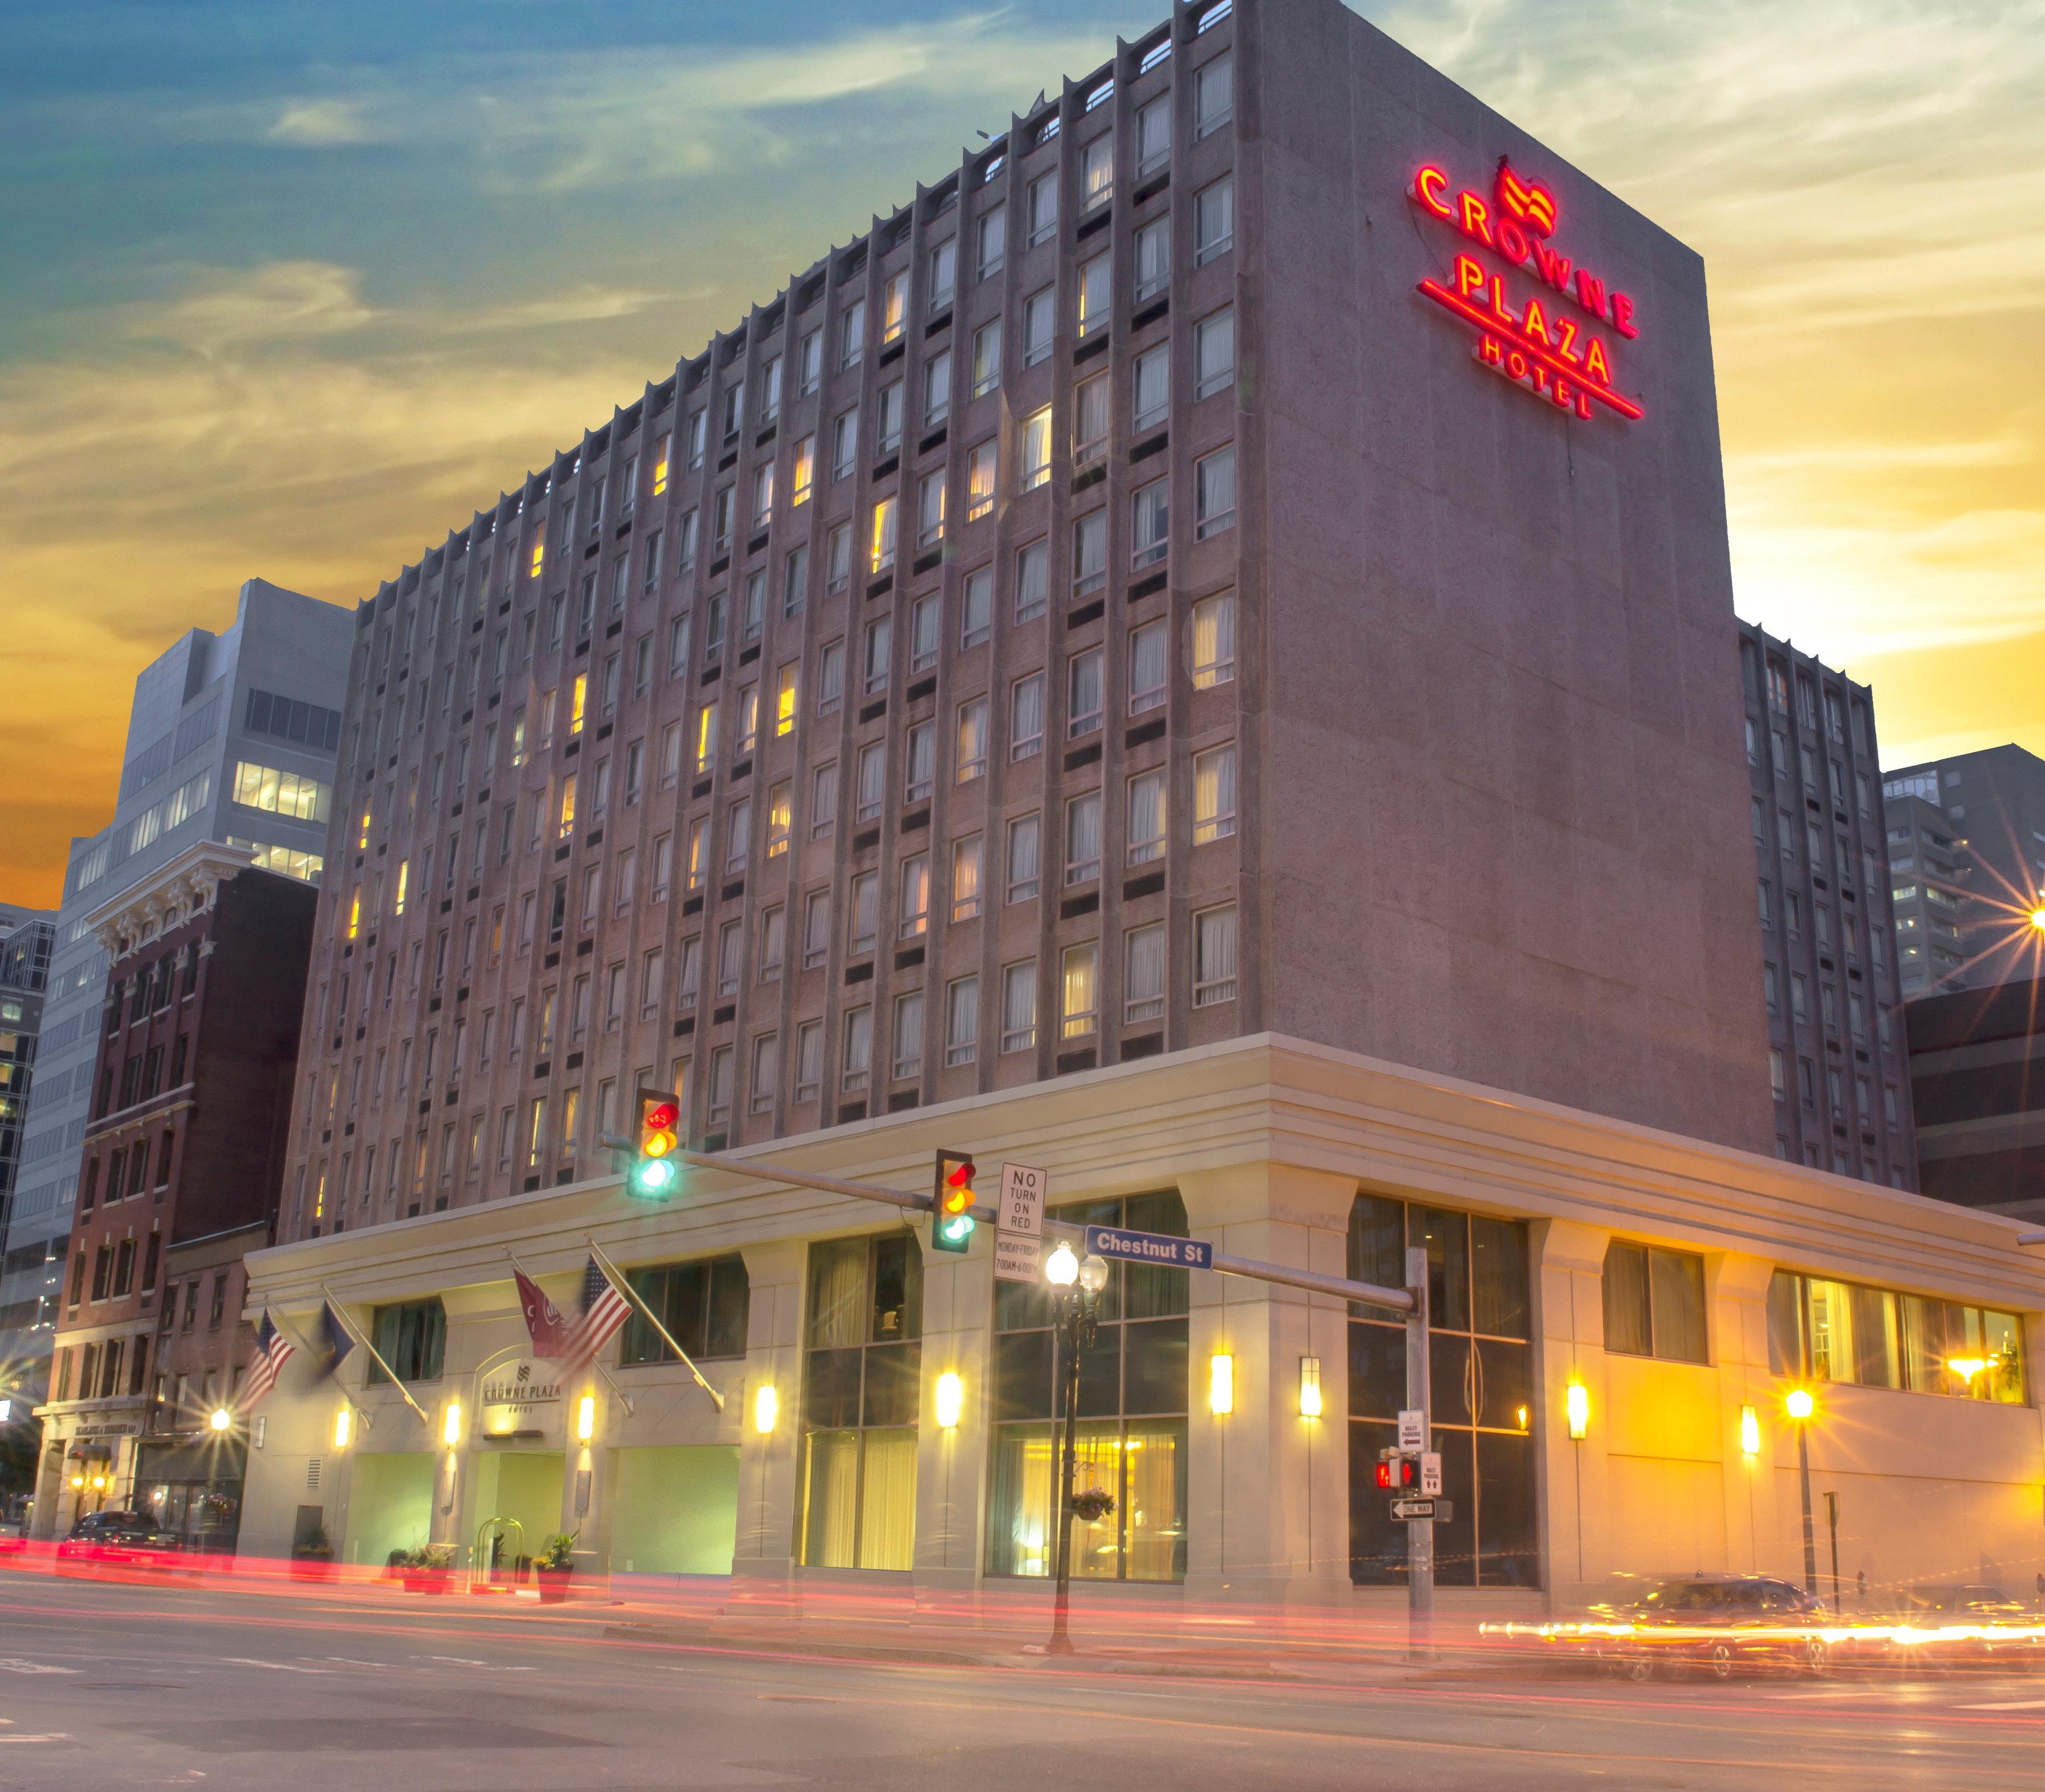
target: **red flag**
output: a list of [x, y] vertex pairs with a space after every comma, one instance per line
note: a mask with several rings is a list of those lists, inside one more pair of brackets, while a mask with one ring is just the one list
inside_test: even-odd
[[568, 1354], [568, 1325], [549, 1298], [524, 1272], [514, 1266], [522, 1310], [536, 1355], [557, 1361]]

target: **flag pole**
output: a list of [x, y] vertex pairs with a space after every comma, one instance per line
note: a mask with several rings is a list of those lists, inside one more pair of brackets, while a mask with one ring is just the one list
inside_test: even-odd
[[337, 1318], [368, 1354], [430, 1431], [432, 1422], [429, 1415], [364, 1333], [348, 1316], [341, 1301], [325, 1284], [321, 1284], [322, 1292]]
[[[264, 1312], [275, 1327], [286, 1335], [295, 1349], [303, 1353], [309, 1362], [315, 1355], [302, 1335], [281, 1317], [275, 1310], [265, 1305]], [[336, 1376], [335, 1384], [349, 1405], [361, 1420], [364, 1430], [373, 1430], [374, 1414], [352, 1396]]]
[[723, 1412], [726, 1406], [725, 1397], [708, 1382], [686, 1351], [676, 1343], [656, 1315], [594, 1240], [586, 1234], [586, 1241], [594, 1258], [608, 1280], [644, 1316], [664, 1343], [688, 1370], [697, 1383], [711, 1398], [718, 1412]]
[[[634, 1397], [621, 1387], [602, 1364], [592, 1359], [591, 1366], [602, 1378], [620, 1402], [628, 1416], [634, 1413]], [[537, 1286], [537, 1281], [509, 1249], [506, 1247], [506, 1254], [516, 1270], [533, 1281]]]

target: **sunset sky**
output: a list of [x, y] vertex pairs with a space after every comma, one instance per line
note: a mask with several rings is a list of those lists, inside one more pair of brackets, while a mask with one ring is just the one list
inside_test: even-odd
[[[80, 0], [10, 12], [0, 200], [0, 525], [12, 753], [0, 799], [0, 900], [56, 903], [68, 838], [110, 815], [133, 675], [189, 626], [227, 624], [239, 582], [253, 575], [349, 605], [815, 258], [954, 165], [961, 147], [1161, 17], [1158, 0], [914, 0], [542, 6], [526, 1]], [[1357, 9], [1702, 252], [1709, 269], [1739, 612], [1874, 684], [1888, 763], [2009, 740], [2045, 750], [2045, 0], [1371, 0]]]

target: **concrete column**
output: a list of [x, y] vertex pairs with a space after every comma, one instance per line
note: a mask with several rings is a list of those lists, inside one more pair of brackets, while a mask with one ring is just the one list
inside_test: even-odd
[[[1346, 1304], [1340, 1301], [1247, 1278], [1194, 1273], [1190, 1327], [1188, 1600], [1234, 1599], [1265, 1604], [1330, 1605], [1350, 1599]], [[1262, 1162], [1180, 1177], [1191, 1235], [1231, 1254], [1335, 1275], [1346, 1273], [1348, 1216], [1357, 1186], [1354, 1177]], [[1234, 1410], [1223, 1416], [1211, 1411], [1212, 1358], [1219, 1353], [1233, 1358]], [[1300, 1413], [1300, 1359], [1319, 1358], [1323, 1412], [1317, 1420]]]
[[[1781, 1534], [1777, 1478], [1768, 1468], [1768, 1432], [1777, 1416], [1774, 1384], [1769, 1364], [1766, 1301], [1773, 1263], [1767, 1258], [1727, 1253], [1712, 1254], [1705, 1261], [1710, 1351], [1720, 1374], [1724, 1522], [1727, 1568], [1739, 1572], [1780, 1572], [1790, 1565], [1780, 1561], [1774, 1541]], [[1743, 1451], [1741, 1435], [1742, 1409], [1753, 1407], [1763, 1448], [1754, 1456]], [[1795, 1577], [1800, 1582], [1800, 1518], [1793, 1515], [1800, 1540]]]
[[[798, 1239], [745, 1246], [743, 1249], [750, 1285], [746, 1374], [743, 1385], [737, 1527], [733, 1577], [733, 1597], [768, 1602], [792, 1599], [798, 1551], [795, 1530], [800, 1505], [801, 1420], [806, 1245]], [[757, 1395], [763, 1386], [774, 1389], [777, 1411], [773, 1431], [762, 1434], [756, 1423]]]
[[[925, 1251], [921, 1355], [921, 1396], [914, 1582], [920, 1604], [949, 1608], [977, 1586], [983, 1559], [984, 1491], [988, 1454], [991, 1405], [993, 1227], [978, 1226], [969, 1254]], [[960, 1377], [962, 1399], [957, 1425], [949, 1431], [938, 1424], [938, 1383], [947, 1372]]]
[[[1531, 1227], [1530, 1262], [1537, 1343], [1536, 1382], [1541, 1399], [1535, 1424], [1539, 1454], [1542, 1568], [1550, 1610], [1569, 1613], [1601, 1594], [1612, 1568], [1608, 1454], [1612, 1434], [1612, 1403], [1604, 1352], [1602, 1273], [1609, 1231], [1569, 1221], [1537, 1222]], [[1589, 1422], [1583, 1440], [1570, 1439], [1567, 1416], [1568, 1387], [1581, 1380], [1589, 1402]]]

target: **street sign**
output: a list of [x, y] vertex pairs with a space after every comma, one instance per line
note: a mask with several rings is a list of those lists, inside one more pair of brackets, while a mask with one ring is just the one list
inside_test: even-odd
[[1107, 1258], [1163, 1266], [1207, 1269], [1211, 1266], [1212, 1249], [1209, 1242], [1105, 1227], [1088, 1226], [1084, 1236], [1088, 1253]]
[[1427, 1447], [1425, 1414], [1419, 1409], [1400, 1409], [1397, 1414], [1397, 1447], [1403, 1452], [1411, 1453], [1421, 1452]]
[[1438, 1452], [1428, 1451], [1422, 1453], [1420, 1459], [1420, 1493], [1423, 1497], [1438, 1496], [1442, 1491], [1442, 1458]]
[[1038, 1284], [1042, 1281], [1041, 1263], [1042, 1239], [998, 1230], [995, 1237], [994, 1271], [996, 1280]]
[[1395, 1521], [1409, 1521], [1428, 1520], [1445, 1523], [1451, 1521], [1453, 1516], [1452, 1503], [1444, 1499], [1396, 1499], [1391, 1502], [1391, 1516]]
[[1013, 1162], [1003, 1165], [996, 1222], [998, 1231], [1034, 1239], [1041, 1237], [1044, 1209], [1048, 1190], [1048, 1177], [1046, 1172]]

